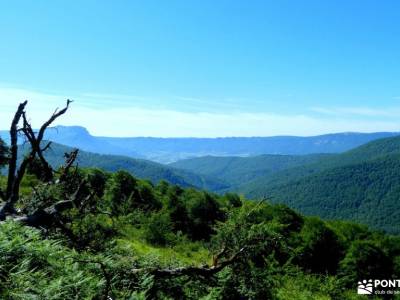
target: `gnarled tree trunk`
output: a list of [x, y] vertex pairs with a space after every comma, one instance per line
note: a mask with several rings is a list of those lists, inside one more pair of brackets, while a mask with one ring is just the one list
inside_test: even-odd
[[[19, 200], [20, 186], [23, 178], [30, 163], [37, 157], [39, 158], [45, 170], [46, 177], [49, 181], [53, 179], [54, 175], [54, 171], [45, 159], [43, 154], [50, 146], [50, 141], [46, 146], [42, 147], [42, 143], [46, 129], [59, 117], [65, 113], [68, 109], [71, 101], [67, 100], [66, 106], [61, 110], [56, 110], [46, 122], [42, 125], [37, 133], [35, 133], [27, 119], [25, 110], [28, 100], [20, 103], [11, 123], [10, 132], [10, 138], [11, 142], [10, 149], [10, 155], [8, 163], [8, 173], [6, 190], [0, 192], [3, 202], [0, 207], [0, 221], [5, 220], [7, 216], [16, 214], [15, 207], [16, 202]], [[17, 165], [18, 159], [18, 136], [21, 132], [30, 145], [30, 151], [23, 159], [19, 166]], [[22, 118], [22, 125], [20, 128], [19, 126]], [[76, 151], [73, 161], [76, 158]]]

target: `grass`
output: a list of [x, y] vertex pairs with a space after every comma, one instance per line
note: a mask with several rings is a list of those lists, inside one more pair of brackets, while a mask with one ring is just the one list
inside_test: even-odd
[[183, 237], [177, 236], [174, 244], [169, 246], [154, 246], [145, 242], [142, 237], [143, 231], [133, 226], [127, 226], [123, 229], [124, 234], [123, 238], [118, 239], [118, 243], [117, 247], [125, 251], [131, 252], [136, 256], [143, 258], [145, 257], [152, 260], [156, 260], [159, 264], [167, 266], [174, 265], [198, 265], [208, 263], [211, 259], [211, 254], [207, 249], [198, 242], [192, 242]]

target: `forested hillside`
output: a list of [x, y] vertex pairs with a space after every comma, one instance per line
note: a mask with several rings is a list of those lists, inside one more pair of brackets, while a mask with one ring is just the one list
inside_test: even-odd
[[183, 169], [222, 180], [231, 187], [244, 184], [261, 177], [264, 178], [273, 177], [277, 172], [288, 169], [319, 161], [323, 158], [327, 157], [331, 157], [331, 154], [311, 154], [307, 155], [264, 155], [249, 157], [219, 157], [209, 156], [183, 160], [170, 164], [170, 166]]
[[[179, 185], [183, 187], [195, 187], [208, 190], [218, 190], [228, 188], [221, 180], [204, 175], [199, 175], [192, 172], [174, 168], [150, 161], [139, 159], [135, 159], [123, 156], [98, 154], [80, 150], [77, 160], [78, 165], [82, 167], [96, 167], [108, 171], [114, 172], [120, 170], [125, 170], [141, 178], [149, 180], [156, 184], [161, 180], [165, 180], [170, 183]], [[64, 163], [64, 153], [68, 153], [73, 150], [72, 148], [54, 143], [52, 143], [50, 148], [43, 154], [52, 167], [57, 168]], [[22, 145], [19, 149], [20, 158], [29, 150], [29, 145]]]
[[400, 137], [392, 137], [377, 140], [340, 154], [322, 154], [300, 155], [264, 155], [249, 157], [217, 157], [209, 156], [183, 160], [170, 164], [172, 166], [205, 175], [209, 175], [224, 181], [231, 186], [231, 189], [246, 193], [253, 192], [258, 194], [262, 194], [262, 189], [274, 185], [286, 183], [289, 181], [306, 177], [328, 169], [365, 162], [374, 159], [392, 154], [400, 153]]
[[285, 203], [307, 214], [317, 215], [326, 218], [354, 220], [381, 229], [394, 233], [400, 233], [399, 221], [400, 213], [398, 206], [398, 199], [400, 199], [400, 189], [398, 172], [400, 161], [400, 138], [396, 137], [378, 140], [342, 154], [323, 159], [318, 162], [286, 170], [276, 173], [274, 177], [266, 176], [260, 177], [251, 182], [239, 186], [234, 189], [243, 193], [251, 198], [266, 195], [272, 198], [274, 202]]
[[[328, 170], [280, 185], [263, 188], [262, 193], [271, 197], [274, 202], [284, 203], [308, 215], [317, 215], [327, 219], [343, 219], [352, 220], [394, 233], [400, 234], [400, 211], [399, 207], [400, 191], [400, 155], [396, 154], [366, 162]], [[253, 197], [257, 197], [257, 193], [249, 192]]]
[[229, 191], [235, 191], [254, 199], [265, 196], [277, 203], [284, 203], [306, 214], [319, 216], [325, 218], [352, 220], [394, 233], [400, 233], [399, 221], [400, 211], [397, 206], [400, 198], [400, 189], [398, 172], [400, 160], [400, 137], [393, 137], [377, 140], [341, 154], [333, 154], [298, 156], [265, 155], [245, 158], [235, 157], [207, 157], [185, 160], [177, 162], [171, 165], [218, 178], [231, 186], [227, 189], [216, 190], [220, 192]]

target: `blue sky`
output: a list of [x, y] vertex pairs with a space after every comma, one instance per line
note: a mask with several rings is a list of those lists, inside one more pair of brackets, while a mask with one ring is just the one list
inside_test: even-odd
[[400, 1], [293, 1], [60, 1], [3, 1], [0, 5], [0, 104], [0, 128], [6, 128], [17, 102], [27, 97], [33, 124], [39, 123], [68, 97], [75, 100], [73, 110], [58, 123], [84, 125], [95, 135], [130, 136], [251, 136], [287, 134], [298, 135], [309, 135], [341, 131], [400, 131]]

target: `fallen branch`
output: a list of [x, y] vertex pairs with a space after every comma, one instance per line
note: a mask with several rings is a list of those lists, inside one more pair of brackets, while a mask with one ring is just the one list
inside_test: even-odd
[[169, 269], [147, 268], [134, 269], [131, 271], [135, 274], [136, 273], [147, 273], [156, 277], [157, 278], [173, 277], [186, 276], [198, 276], [206, 278], [210, 277], [214, 275], [222, 270], [226, 267], [234, 263], [239, 260], [240, 256], [242, 256], [249, 247], [245, 246], [238, 251], [228, 259], [218, 263], [217, 265], [210, 266], [204, 265], [197, 267], [193, 266], [181, 267]]

